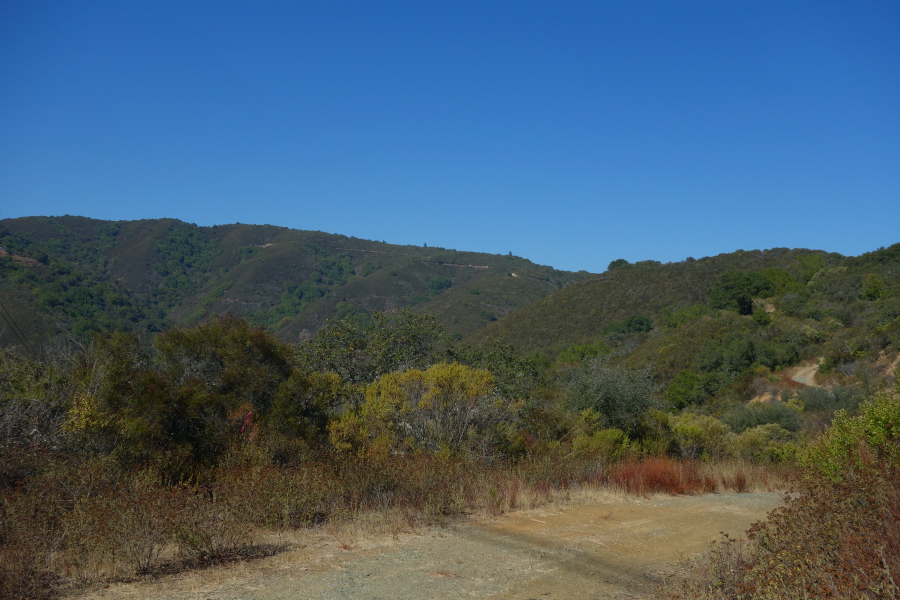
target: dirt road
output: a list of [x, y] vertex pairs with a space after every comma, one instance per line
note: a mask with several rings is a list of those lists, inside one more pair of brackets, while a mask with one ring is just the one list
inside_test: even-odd
[[814, 380], [820, 366], [818, 361], [815, 362], [805, 361], [799, 365], [791, 376], [792, 380], [807, 386], [811, 386], [818, 387]]
[[337, 533], [317, 532], [307, 539], [307, 547], [263, 560], [171, 577], [156, 581], [121, 584], [81, 597], [94, 599], [243, 600], [332, 599], [336, 600], [493, 598], [498, 599], [557, 599], [642, 598], [682, 559], [701, 552], [723, 532], [738, 536], [782, 501], [777, 493], [638, 498], [608, 495], [584, 504], [520, 511], [494, 519], [459, 523], [447, 528], [375, 539], [348, 539]]

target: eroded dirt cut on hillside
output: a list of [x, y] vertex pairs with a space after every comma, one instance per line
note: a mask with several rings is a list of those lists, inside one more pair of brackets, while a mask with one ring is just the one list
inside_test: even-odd
[[724, 532], [735, 537], [782, 501], [777, 493], [640, 498], [608, 497], [588, 504], [521, 511], [489, 521], [469, 522], [412, 535], [349, 541], [320, 531], [303, 550], [255, 562], [182, 575], [148, 583], [120, 584], [84, 597], [97, 599], [264, 600], [314, 598], [347, 600], [366, 599], [450, 599], [454, 598], [537, 599], [642, 598], [683, 560], [701, 552]]

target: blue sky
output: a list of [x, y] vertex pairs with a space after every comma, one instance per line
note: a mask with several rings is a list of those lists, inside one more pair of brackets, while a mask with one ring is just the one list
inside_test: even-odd
[[900, 3], [894, 1], [631, 2], [466, 1], [432, 2], [23, 1], [0, 0], [0, 217], [73, 214], [105, 219], [174, 217], [199, 224], [266, 223], [400, 243], [514, 254], [563, 269], [601, 272], [612, 259], [675, 261], [743, 249], [805, 246], [856, 255], [900, 240]]

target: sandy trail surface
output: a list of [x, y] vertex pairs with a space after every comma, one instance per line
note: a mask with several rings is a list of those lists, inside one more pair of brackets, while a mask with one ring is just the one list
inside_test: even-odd
[[737, 536], [781, 503], [781, 495], [771, 493], [638, 498], [612, 495], [585, 503], [519, 511], [493, 519], [471, 520], [414, 534], [348, 539], [342, 533], [310, 532], [302, 548], [265, 559], [152, 580], [111, 586], [85, 595], [81, 599], [251, 600], [324, 599], [452, 599], [475, 598], [552, 600], [556, 599], [643, 598], [685, 559], [701, 552], [723, 532]]
[[812, 362], [808, 361], [804, 361], [801, 366], [797, 367], [791, 377], [792, 380], [807, 386], [819, 387], [815, 382], [815, 377], [820, 365], [818, 361]]

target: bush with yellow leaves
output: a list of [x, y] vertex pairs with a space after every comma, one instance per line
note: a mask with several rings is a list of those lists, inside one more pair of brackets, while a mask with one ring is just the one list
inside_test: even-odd
[[387, 374], [367, 387], [364, 400], [358, 409], [346, 412], [330, 426], [331, 441], [337, 449], [375, 458], [393, 454], [425, 451], [450, 455], [465, 455], [471, 457], [487, 457], [493, 454], [502, 438], [504, 427], [514, 420], [516, 407], [507, 405], [494, 391], [494, 380], [490, 372], [454, 363], [439, 363], [423, 371], [415, 369]]

